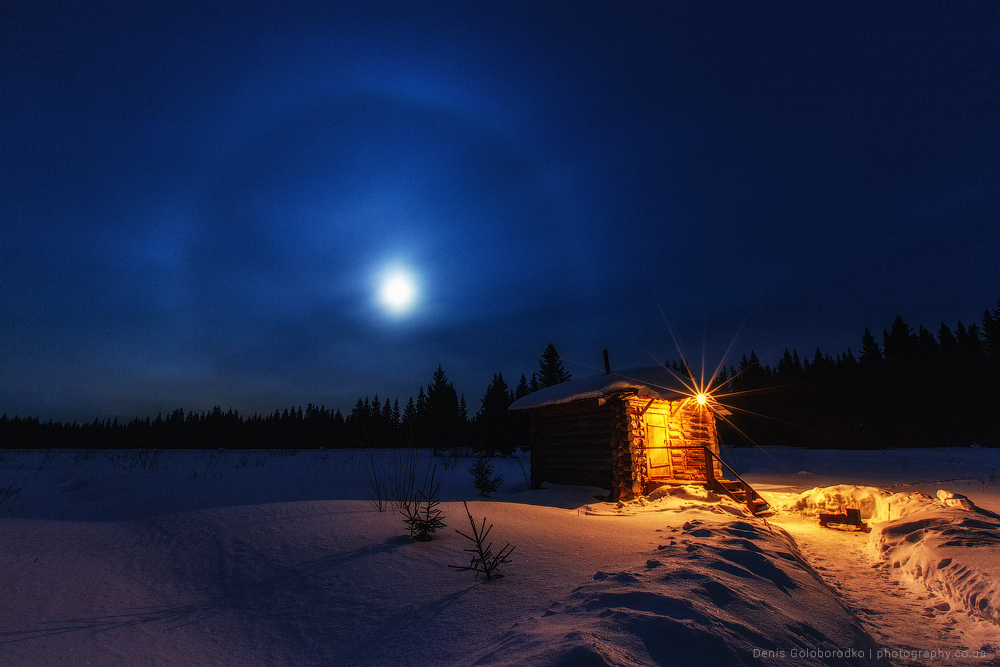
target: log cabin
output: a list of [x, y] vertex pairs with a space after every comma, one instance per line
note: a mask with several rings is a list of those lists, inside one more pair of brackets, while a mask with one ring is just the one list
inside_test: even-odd
[[641, 496], [658, 486], [671, 483], [704, 484], [714, 489], [723, 479], [715, 414], [731, 414], [708, 396], [699, 397], [675, 373], [663, 367], [645, 367], [575, 379], [539, 390], [514, 402], [508, 409], [528, 413], [530, 421], [531, 486], [539, 489], [542, 483], [591, 486], [608, 489], [608, 500], [630, 500]]

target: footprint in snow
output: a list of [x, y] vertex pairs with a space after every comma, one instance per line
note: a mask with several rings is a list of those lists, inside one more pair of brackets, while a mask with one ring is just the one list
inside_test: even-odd
[[542, 614], [542, 616], [550, 616], [562, 612], [566, 609], [566, 605], [559, 602], [555, 602], [546, 610]]
[[634, 583], [640, 580], [636, 576], [626, 572], [620, 572], [615, 574], [599, 571], [594, 575], [593, 579], [597, 581], [601, 581], [609, 579], [619, 583]]
[[746, 539], [730, 539], [723, 542], [728, 546], [743, 548], [750, 551], [754, 551], [759, 553], [763, 553], [763, 549], [754, 542]]
[[723, 559], [709, 566], [741, 577], [759, 577], [770, 581], [783, 592], [799, 587], [786, 573], [763, 554], [755, 552], [736, 549], [720, 549], [718, 555]]

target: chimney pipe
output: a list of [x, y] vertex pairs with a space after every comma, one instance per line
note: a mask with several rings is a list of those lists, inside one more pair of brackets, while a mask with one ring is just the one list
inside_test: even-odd
[[609, 354], [607, 349], [603, 350], [605, 372], [607, 374], [611, 374], [609, 358]]

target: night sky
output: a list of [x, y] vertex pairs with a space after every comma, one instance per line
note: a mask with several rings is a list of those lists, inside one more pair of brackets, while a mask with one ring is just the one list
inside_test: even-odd
[[[64, 420], [142, 416], [220, 406], [251, 414], [312, 402], [348, 412], [361, 395], [406, 400], [429, 382], [439, 362], [474, 412], [493, 374], [530, 375], [550, 341], [574, 376], [603, 371], [603, 348], [616, 369], [678, 358], [671, 331], [686, 356], [714, 367], [733, 342], [730, 364], [752, 349], [770, 364], [788, 347], [800, 353], [858, 351], [865, 326], [879, 336], [898, 313], [913, 327], [974, 322], [1000, 298], [1000, 10], [997, 2], [456, 2], [92, 3], [7, 0], [0, 8], [0, 412]], [[384, 303], [382, 282], [399, 272], [410, 276], [415, 297], [409, 307]]]

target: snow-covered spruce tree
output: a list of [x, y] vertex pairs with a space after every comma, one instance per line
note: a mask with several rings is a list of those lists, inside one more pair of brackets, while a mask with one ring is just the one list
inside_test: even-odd
[[488, 457], [484, 453], [480, 453], [473, 459], [473, 463], [468, 468], [474, 479], [474, 483], [481, 496], [489, 497], [489, 494], [497, 492], [500, 488], [502, 484], [502, 475], [494, 475], [494, 471], [491, 463]]

